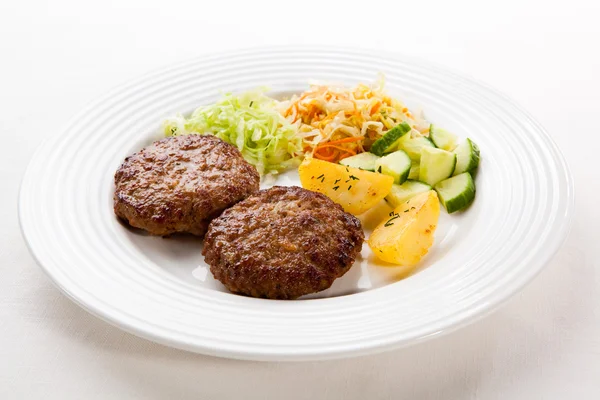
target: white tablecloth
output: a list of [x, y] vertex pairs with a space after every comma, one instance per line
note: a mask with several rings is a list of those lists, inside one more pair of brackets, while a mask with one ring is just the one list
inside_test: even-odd
[[[600, 398], [600, 246], [598, 239], [600, 176], [598, 170], [600, 82], [600, 5], [596, 0], [560, 2], [515, 0], [491, 1], [314, 1], [240, 2], [218, 1], [207, 4], [173, 1], [161, 3], [152, 1], [103, 1], [94, 5], [76, 1], [1, 2], [0, 11], [0, 399], [107, 399], [188, 399], [247, 398], [315, 399], [319, 398], [370, 399], [400, 398], [413, 399], [595, 399]], [[87, 314], [59, 293], [32, 260], [19, 231], [17, 213], [17, 194], [21, 176], [36, 146], [43, 138], [60, 133], [59, 128], [78, 110], [111, 87], [152, 69], [209, 52], [252, 46], [288, 43], [352, 45], [397, 51], [437, 62], [494, 85], [524, 106], [546, 127], [566, 156], [576, 181], [576, 219], [567, 243], [538, 278], [494, 314], [452, 334], [410, 348], [372, 356], [335, 361], [298, 363], [242, 362], [191, 354], [157, 345], [125, 333]]]

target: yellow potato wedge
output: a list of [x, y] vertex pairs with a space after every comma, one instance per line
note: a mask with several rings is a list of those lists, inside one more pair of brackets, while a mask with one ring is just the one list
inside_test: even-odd
[[393, 177], [381, 174], [344, 166], [312, 158], [307, 158], [301, 164], [298, 170], [302, 186], [306, 189], [322, 193], [343, 207], [345, 211], [355, 215], [359, 215], [376, 205], [380, 201], [390, 192], [393, 182]]
[[369, 246], [377, 258], [390, 263], [408, 266], [414, 266], [427, 254], [434, 241], [434, 234], [437, 227], [440, 211], [439, 201], [436, 192], [432, 190], [415, 196], [399, 206], [383, 221], [377, 226], [368, 239]]

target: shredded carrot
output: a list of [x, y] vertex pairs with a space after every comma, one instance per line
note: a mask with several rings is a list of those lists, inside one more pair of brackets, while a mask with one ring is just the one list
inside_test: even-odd
[[307, 153], [312, 153], [315, 158], [336, 162], [342, 159], [365, 151], [365, 147], [401, 121], [405, 121], [422, 133], [425, 128], [425, 122], [422, 118], [416, 119], [403, 103], [392, 98], [383, 91], [383, 85], [373, 85], [359, 84], [350, 89], [334, 86], [314, 85], [307, 91], [298, 96], [294, 96], [286, 106], [282, 115], [297, 124]]
[[322, 160], [329, 161], [333, 161], [338, 157], [339, 153], [334, 150], [331, 150], [331, 154], [329, 155], [321, 154], [320, 149], [317, 149], [314, 154], [314, 157]]
[[318, 151], [322, 152], [323, 153], [330, 153], [330, 155], [335, 152], [332, 148], [315, 148], [315, 152]]
[[376, 113], [380, 108], [382, 104], [381, 102], [377, 102], [373, 107], [370, 112], [370, 115], [372, 115]]
[[347, 137], [347, 138], [331, 141], [319, 144], [317, 147], [322, 147], [328, 145], [338, 144], [355, 142], [364, 140], [364, 137]]
[[326, 148], [333, 148], [339, 151], [345, 152], [354, 155], [357, 153], [354, 150], [338, 146], [334, 145], [324, 144], [318, 147], [318, 150]]

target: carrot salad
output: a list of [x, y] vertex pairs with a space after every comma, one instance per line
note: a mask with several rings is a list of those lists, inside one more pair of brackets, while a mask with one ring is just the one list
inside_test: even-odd
[[341, 86], [321, 85], [312, 85], [309, 90], [286, 101], [280, 103], [280, 111], [290, 122], [298, 126], [298, 136], [302, 139], [304, 152], [318, 159], [334, 162], [368, 150], [373, 142], [399, 123], [405, 122], [421, 134], [428, 135], [429, 125], [421, 116], [416, 116], [401, 102], [388, 96], [383, 89], [383, 79], [381, 79], [375, 85], [360, 84], [350, 90]]

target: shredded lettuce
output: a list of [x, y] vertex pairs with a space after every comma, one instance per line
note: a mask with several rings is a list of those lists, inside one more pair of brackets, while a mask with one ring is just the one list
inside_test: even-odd
[[197, 108], [188, 119], [179, 114], [174, 117], [166, 119], [163, 123], [164, 133], [168, 136], [191, 134], [212, 134], [227, 142], [236, 146], [240, 151], [245, 159], [256, 167], [261, 176], [280, 172], [290, 167], [298, 165], [303, 155], [302, 140], [297, 134], [297, 126], [291, 123], [278, 112], [277, 101], [265, 95], [266, 89], [255, 90], [237, 95], [225, 94], [221, 100], [215, 104]]

